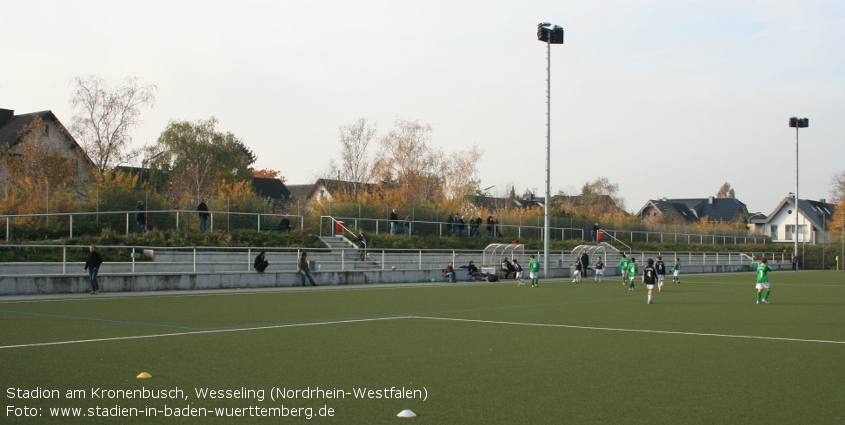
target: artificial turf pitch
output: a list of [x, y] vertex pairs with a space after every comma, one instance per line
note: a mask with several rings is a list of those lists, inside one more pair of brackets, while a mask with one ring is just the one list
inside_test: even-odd
[[[381, 285], [339, 288], [307, 288], [252, 292], [245, 290], [196, 294], [188, 292], [135, 296], [116, 294], [70, 298], [0, 299], [0, 378], [5, 399], [4, 423], [301, 423], [375, 424], [413, 421], [436, 424], [689, 423], [845, 423], [845, 274], [830, 272], [772, 272], [771, 305], [755, 305], [754, 273], [683, 276], [682, 285], [668, 283], [649, 306], [643, 285], [629, 292], [618, 277], [576, 285], [567, 280], [545, 280], [535, 289], [510, 282], [403, 286]], [[105, 390], [181, 390], [187, 399], [109, 398]], [[132, 414], [132, 407], [151, 416], [58, 418], [52, 409], [79, 407], [81, 415]], [[271, 399], [272, 388], [330, 390], [332, 398], [323, 393]], [[198, 398], [197, 389], [222, 390], [221, 398]], [[58, 389], [59, 398], [20, 398], [35, 394]], [[404, 408], [416, 412], [414, 420], [395, 417]], [[389, 388], [411, 390], [399, 399]], [[378, 391], [364, 397], [355, 396], [362, 388]], [[85, 398], [69, 398], [68, 390], [78, 390]], [[229, 408], [218, 413], [238, 416], [216, 417], [214, 408]], [[135, 379], [140, 372], [148, 372], [152, 379]], [[171, 416], [194, 412], [200, 417]]]

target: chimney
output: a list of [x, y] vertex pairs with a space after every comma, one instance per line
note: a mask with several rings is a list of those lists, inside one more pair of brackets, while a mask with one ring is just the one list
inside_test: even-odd
[[4, 125], [6, 122], [14, 116], [14, 110], [2, 109], [0, 109], [0, 126]]
[[714, 198], [715, 197], [711, 196], [709, 198], [709, 203], [710, 205], [714, 204]]
[[821, 200], [820, 198], [820, 202], [823, 204], [826, 204], [826, 199], [822, 198]]

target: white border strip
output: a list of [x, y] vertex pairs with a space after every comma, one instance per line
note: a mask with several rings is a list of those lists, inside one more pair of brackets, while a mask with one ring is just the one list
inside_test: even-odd
[[295, 327], [326, 325], [363, 322], [387, 320], [402, 319], [412, 317], [410, 316], [397, 316], [395, 317], [387, 317], [356, 319], [333, 321], [301, 323], [284, 324], [245, 328], [217, 329], [198, 331], [131, 336], [92, 339], [23, 344], [16, 345], [0, 346], [0, 349], [35, 347], [50, 346], [82, 343], [114, 341], [140, 339], [176, 336], [205, 334], [229, 332], [248, 331]]
[[688, 332], [639, 329], [611, 328], [558, 324], [529, 323], [517, 322], [493, 321], [442, 317], [412, 316], [412, 318], [421, 319], [452, 321], [491, 324], [544, 327], [608, 331], [646, 333], [679, 335], [702, 336], [729, 338], [753, 339], [783, 341], [800, 342], [808, 342], [832, 344], [845, 344], [845, 341], [818, 340], [778, 337], [739, 335]]

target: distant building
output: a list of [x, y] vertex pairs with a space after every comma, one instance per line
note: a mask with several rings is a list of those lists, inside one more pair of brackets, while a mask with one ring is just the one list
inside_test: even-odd
[[304, 203], [317, 202], [331, 202], [335, 198], [342, 195], [354, 198], [355, 194], [360, 193], [373, 194], [377, 192], [379, 185], [367, 183], [357, 183], [339, 180], [327, 179], [318, 179], [314, 184], [292, 185], [287, 186], [294, 198]]
[[[88, 182], [95, 173], [96, 166], [73, 137], [55, 115], [50, 110], [24, 114], [15, 115], [13, 110], [5, 109], [0, 109], [0, 148], [12, 147], [12, 155], [20, 155], [20, 151], [15, 147], [28, 135], [22, 132], [39, 117], [43, 125], [42, 136], [46, 142], [60, 148], [64, 158], [77, 160], [78, 167], [78, 182]], [[0, 180], [5, 179], [6, 169], [0, 169]]]
[[655, 200], [650, 200], [635, 214], [644, 222], [663, 222], [667, 221], [684, 224], [698, 222], [705, 219], [710, 222], [733, 223], [742, 223], [749, 215], [746, 205], [735, 198], [722, 198], [711, 197], [707, 198], [671, 199], [664, 198]]
[[252, 186], [257, 196], [264, 198], [268, 198], [273, 201], [275, 206], [280, 206], [289, 202], [295, 202], [293, 194], [291, 192], [279, 178], [264, 178], [254, 177], [252, 180]]
[[823, 199], [818, 201], [799, 199], [797, 211], [795, 207], [793, 197], [788, 196], [783, 199], [769, 216], [764, 225], [765, 235], [770, 236], [773, 242], [795, 242], [796, 234], [796, 213], [798, 217], [797, 241], [816, 244], [830, 241], [828, 230], [835, 206], [828, 203]]

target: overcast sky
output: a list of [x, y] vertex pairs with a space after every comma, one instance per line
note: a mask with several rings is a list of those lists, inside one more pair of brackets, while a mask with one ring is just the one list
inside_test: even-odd
[[546, 45], [536, 40], [536, 23], [545, 21], [565, 27], [565, 45], [552, 45], [552, 191], [577, 192], [583, 183], [603, 176], [618, 184], [628, 211], [637, 212], [649, 198], [697, 198], [711, 196], [727, 181], [752, 212], [770, 213], [795, 186], [795, 131], [787, 126], [789, 116], [810, 117], [810, 127], [800, 132], [800, 198], [829, 198], [831, 174], [845, 169], [845, 1], [664, 0], [608, 1], [239, 1], [36, 1], [3, 3], [0, 30], [0, 107], [24, 113], [51, 109], [66, 126], [71, 122], [72, 78], [95, 74], [115, 85], [130, 75], [159, 86], [155, 106], [142, 114], [143, 124], [133, 132], [135, 145], [153, 144], [169, 120], [220, 119], [220, 129], [238, 135], [258, 156], [257, 168], [278, 169], [290, 184], [310, 183], [338, 148], [338, 128], [363, 117], [378, 124], [378, 135], [388, 132], [397, 116], [433, 125], [433, 144], [449, 153], [477, 144], [485, 151], [478, 164], [482, 186], [497, 194], [510, 184], [544, 194], [546, 131]]

